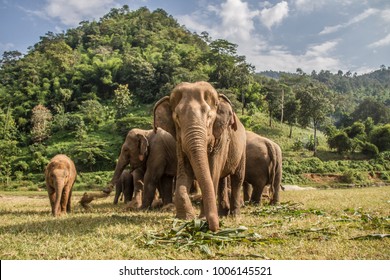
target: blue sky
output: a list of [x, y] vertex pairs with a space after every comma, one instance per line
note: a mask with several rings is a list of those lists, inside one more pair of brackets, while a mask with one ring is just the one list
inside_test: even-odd
[[85, 20], [97, 20], [112, 8], [127, 5], [133, 10], [146, 5], [151, 11], [161, 7], [190, 30], [199, 33], [206, 30], [213, 39], [226, 39], [238, 45], [239, 54], [246, 56], [248, 62], [254, 65], [257, 71], [271, 70], [295, 72], [298, 67], [309, 74], [312, 70], [351, 71], [360, 74], [376, 70], [382, 65], [390, 66], [390, 0], [275, 0], [266, 1], [244, 0], [214, 0], [210, 1], [200, 0], [189, 1], [177, 0], [19, 0], [0, 0], [0, 53], [11, 50], [18, 50], [26, 54], [27, 48], [38, 42], [40, 37], [50, 31], [56, 33], [78, 26], [79, 22]]

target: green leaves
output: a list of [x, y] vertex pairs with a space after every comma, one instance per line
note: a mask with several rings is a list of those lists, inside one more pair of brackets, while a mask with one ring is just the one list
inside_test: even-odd
[[215, 233], [209, 231], [208, 224], [205, 220], [195, 219], [191, 221], [183, 221], [174, 219], [172, 228], [165, 232], [159, 232], [149, 231], [144, 234], [142, 240], [146, 246], [165, 246], [169, 244], [181, 250], [191, 250], [196, 247], [197, 249], [209, 256], [214, 256], [212, 248], [216, 246], [220, 248], [228, 244], [236, 244], [240, 243], [247, 244], [258, 243], [256, 242], [265, 241], [263, 237], [256, 233], [248, 232], [248, 228], [241, 226], [237, 228], [223, 228], [219, 231]]

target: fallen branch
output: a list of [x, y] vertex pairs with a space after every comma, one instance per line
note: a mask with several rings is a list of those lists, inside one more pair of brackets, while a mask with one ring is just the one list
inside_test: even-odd
[[109, 193], [104, 192], [100, 193], [95, 193], [89, 194], [86, 192], [85, 192], [79, 202], [84, 209], [89, 209], [90, 207], [89, 203], [96, 199], [100, 198], [104, 198], [109, 196], [111, 194]]

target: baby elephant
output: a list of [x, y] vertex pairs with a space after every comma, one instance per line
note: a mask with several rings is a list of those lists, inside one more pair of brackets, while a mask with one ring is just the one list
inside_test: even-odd
[[65, 212], [65, 209], [68, 214], [71, 210], [71, 200], [72, 188], [76, 179], [77, 172], [75, 166], [73, 162], [70, 158], [63, 154], [59, 154], [52, 158], [46, 167], [45, 172], [45, 179], [50, 202], [53, 216], [58, 216]]
[[120, 197], [123, 192], [124, 199], [124, 203], [126, 204], [130, 201], [132, 200], [134, 190], [133, 177], [132, 172], [129, 170], [124, 170], [121, 175], [117, 183], [116, 184], [116, 190], [114, 200], [114, 204], [117, 204]]

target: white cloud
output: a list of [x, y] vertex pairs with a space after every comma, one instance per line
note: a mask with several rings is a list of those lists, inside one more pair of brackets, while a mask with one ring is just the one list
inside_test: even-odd
[[334, 50], [338, 43], [337, 41], [328, 41], [319, 45], [314, 45], [310, 46], [306, 53], [307, 56], [313, 56], [317, 57], [327, 55], [330, 51]]
[[326, 0], [319, 0], [315, 1], [311, 0], [295, 0], [294, 5], [295, 3], [295, 6], [298, 11], [307, 12], [311, 12], [320, 8], [326, 3]]
[[309, 45], [303, 54], [295, 54], [282, 46], [269, 46], [265, 49], [247, 56], [249, 61], [255, 65], [257, 71], [274, 70], [276, 69], [284, 71], [295, 72], [298, 67], [302, 69], [304, 72], [309, 73], [313, 70], [319, 71], [324, 69], [335, 72], [338, 70], [343, 68], [340, 60], [332, 54], [338, 44], [338, 41], [329, 41], [316, 45]]
[[368, 47], [373, 48], [383, 47], [386, 46], [390, 45], [390, 34], [388, 34], [388, 35], [381, 39], [369, 45], [368, 46]]
[[381, 16], [384, 21], [389, 22], [390, 22], [390, 9], [385, 10], [381, 11]]
[[264, 8], [260, 13], [260, 19], [263, 24], [269, 29], [271, 29], [273, 25], [275, 25], [280, 24], [283, 20], [285, 18], [288, 16], [289, 9], [287, 1], [283, 1], [270, 8]]
[[1, 54], [6, 51], [10, 51], [10, 50], [14, 49], [15, 45], [12, 43], [0, 43], [0, 52]]
[[323, 35], [333, 33], [341, 29], [360, 22], [364, 20], [372, 15], [376, 14], [380, 11], [379, 10], [371, 8], [369, 8], [362, 13], [354, 17], [348, 21], [344, 23], [332, 26], [327, 26], [318, 34]]
[[113, 7], [115, 0], [90, 0], [86, 1], [76, 0], [47, 0], [45, 6], [42, 11], [35, 13], [41, 15], [41, 17], [54, 18], [58, 18], [62, 24], [69, 26], [74, 26], [78, 25], [81, 20], [87, 20], [99, 17], [106, 13], [109, 9]]
[[222, 29], [223, 33], [227, 36], [248, 40], [251, 32], [254, 28], [253, 17], [258, 15], [258, 11], [250, 11], [247, 3], [240, 0], [227, 0], [225, 3], [221, 4], [221, 10], [218, 12], [222, 20]]

